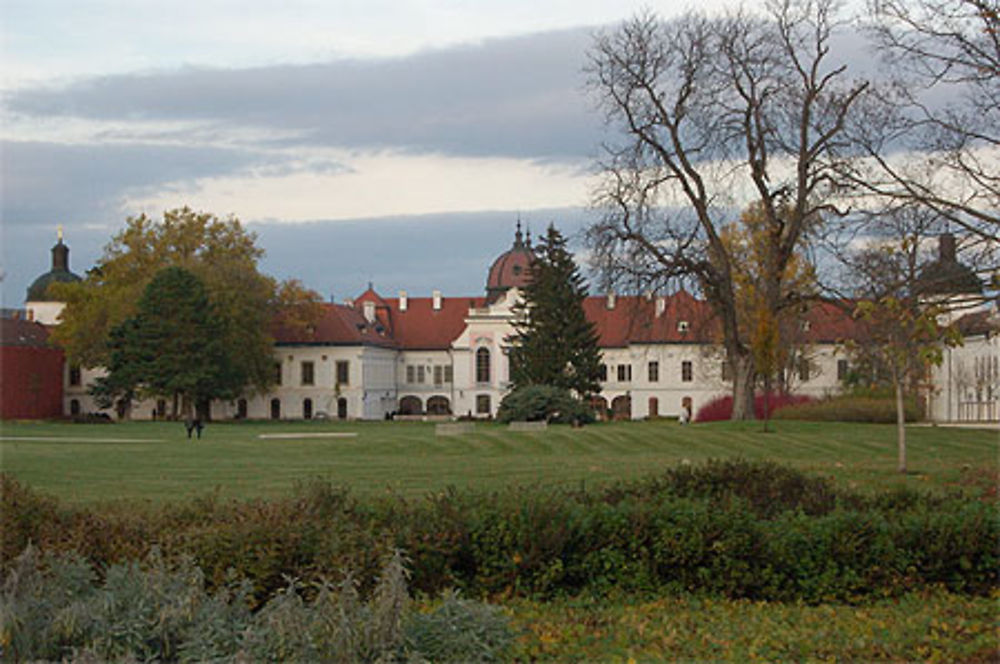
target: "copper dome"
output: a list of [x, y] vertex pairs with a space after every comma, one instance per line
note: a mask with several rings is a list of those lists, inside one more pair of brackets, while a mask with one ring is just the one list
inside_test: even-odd
[[530, 266], [533, 256], [530, 245], [530, 238], [527, 243], [523, 238], [519, 221], [518, 223], [514, 243], [510, 249], [499, 256], [493, 263], [489, 271], [486, 288], [489, 302], [494, 302], [499, 299], [502, 294], [513, 287], [524, 287], [530, 279]]

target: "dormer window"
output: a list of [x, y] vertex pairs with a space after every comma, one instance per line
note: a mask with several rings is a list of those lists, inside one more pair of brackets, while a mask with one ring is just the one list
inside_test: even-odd
[[677, 322], [677, 331], [683, 333], [688, 332], [689, 324], [687, 320], [682, 320]]
[[801, 324], [801, 328], [803, 332], [809, 332], [811, 328], [811, 324], [809, 320], [804, 320]]

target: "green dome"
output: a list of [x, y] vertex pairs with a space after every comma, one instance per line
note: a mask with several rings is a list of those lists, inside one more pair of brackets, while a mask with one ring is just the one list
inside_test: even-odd
[[82, 280], [79, 276], [69, 271], [68, 264], [69, 249], [60, 239], [52, 249], [52, 270], [38, 277], [27, 290], [26, 302], [40, 302], [55, 301], [48, 293], [49, 286], [54, 283], [69, 283]]

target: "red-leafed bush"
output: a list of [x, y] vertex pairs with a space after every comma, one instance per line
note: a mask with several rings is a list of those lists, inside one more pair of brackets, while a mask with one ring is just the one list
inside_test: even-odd
[[[755, 394], [754, 403], [754, 413], [757, 418], [763, 418], [767, 411], [772, 417], [775, 412], [783, 407], [813, 402], [813, 398], [808, 396], [778, 393], [771, 393], [766, 411], [764, 394]], [[731, 418], [733, 400], [731, 395], [717, 397], [705, 404], [698, 411], [694, 421], [705, 422], [727, 420]]]

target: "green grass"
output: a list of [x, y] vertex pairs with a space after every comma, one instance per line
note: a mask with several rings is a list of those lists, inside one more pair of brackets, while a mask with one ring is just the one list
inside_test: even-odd
[[[894, 426], [838, 423], [772, 422], [774, 433], [762, 433], [760, 423], [716, 423], [683, 427], [672, 421], [601, 424], [575, 429], [559, 425], [539, 433], [511, 433], [502, 425], [478, 424], [474, 433], [457, 436], [436, 436], [433, 423], [311, 422], [212, 423], [200, 441], [187, 439], [181, 423], [88, 424], [7, 422], [0, 424], [0, 469], [38, 490], [76, 504], [116, 500], [172, 501], [214, 491], [227, 498], [269, 497], [286, 493], [299, 481], [317, 477], [346, 485], [360, 496], [389, 491], [413, 497], [452, 486], [489, 490], [507, 487], [586, 483], [591, 485], [646, 476], [686, 460], [695, 463], [711, 458], [739, 457], [772, 460], [835, 479], [842, 486], [867, 490], [905, 484], [918, 487], [991, 486], [997, 476], [1000, 435], [995, 431], [912, 426], [908, 431], [910, 475], [895, 474], [896, 456]], [[260, 434], [354, 432], [355, 438], [260, 439]], [[12, 438], [53, 438], [58, 440], [16, 440]]]

